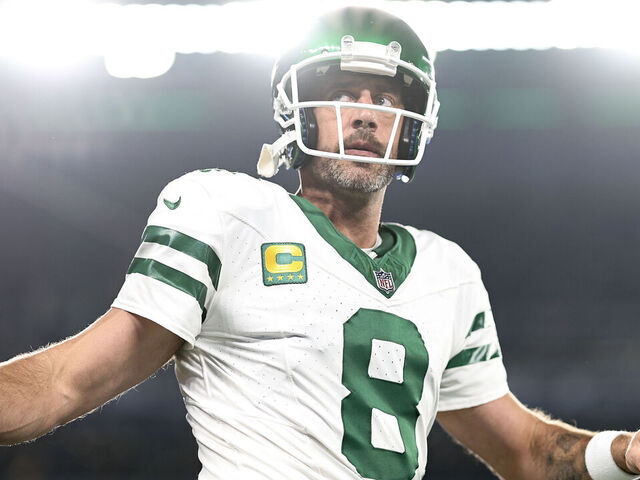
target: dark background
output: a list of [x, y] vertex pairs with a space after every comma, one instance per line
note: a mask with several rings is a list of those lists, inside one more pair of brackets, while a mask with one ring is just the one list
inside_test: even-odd
[[[640, 427], [640, 381], [637, 370], [640, 305], [640, 162], [640, 56], [607, 50], [547, 51], [439, 53], [435, 64], [442, 104], [440, 125], [412, 184], [391, 185], [382, 218], [430, 229], [459, 243], [480, 265], [491, 296], [512, 391], [525, 403], [589, 429]], [[253, 55], [180, 55], [169, 74], [150, 80], [121, 80], [108, 77], [99, 58], [60, 73], [38, 71], [0, 60], [0, 360], [76, 333], [106, 311], [118, 290], [159, 190], [171, 179], [195, 168], [216, 167], [253, 173], [261, 144], [276, 139], [268, 86], [272, 59]], [[171, 367], [94, 414], [32, 444], [0, 449], [0, 479], [195, 479], [200, 466]], [[435, 480], [494, 478], [478, 462], [466, 456], [437, 427], [430, 437], [428, 478]], [[282, 171], [275, 180], [293, 191], [297, 184], [296, 174]]]

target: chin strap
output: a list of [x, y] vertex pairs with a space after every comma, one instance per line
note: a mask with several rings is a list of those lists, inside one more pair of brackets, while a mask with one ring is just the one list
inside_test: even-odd
[[289, 144], [296, 141], [296, 134], [294, 130], [290, 130], [286, 132], [272, 144], [263, 144], [257, 165], [257, 171], [260, 176], [267, 178], [273, 177], [282, 165], [290, 166], [285, 153], [285, 150]]
[[395, 174], [395, 179], [398, 180], [402, 181], [402, 183], [407, 183], [411, 180], [409, 176], [408, 176], [404, 173], [400, 172]]

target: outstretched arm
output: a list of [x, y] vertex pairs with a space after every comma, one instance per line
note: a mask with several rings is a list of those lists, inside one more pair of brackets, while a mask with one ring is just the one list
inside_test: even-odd
[[0, 365], [0, 445], [14, 444], [36, 438], [57, 427], [89, 412], [147, 378], [170, 359], [183, 342], [180, 338], [152, 321], [119, 309], [114, 308], [81, 333], [64, 341], [32, 353], [19, 356]]
[[[562, 422], [552, 420], [540, 413], [528, 409], [509, 394], [492, 402], [477, 407], [439, 413], [438, 419], [442, 426], [458, 441], [478, 456], [502, 478], [522, 480], [591, 480], [585, 464], [585, 448], [595, 433], [575, 428]], [[639, 472], [640, 437], [636, 436], [631, 444], [632, 434], [622, 434], [613, 441], [611, 452], [617, 465], [628, 472]]]

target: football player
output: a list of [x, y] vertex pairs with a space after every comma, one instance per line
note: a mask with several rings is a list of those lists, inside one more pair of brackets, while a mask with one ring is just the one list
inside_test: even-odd
[[427, 231], [380, 221], [384, 192], [394, 178], [409, 182], [437, 125], [438, 103], [431, 56], [408, 25], [386, 12], [365, 8], [347, 8], [324, 16], [299, 44], [277, 62], [272, 79], [274, 115], [283, 135], [262, 149], [257, 171], [268, 178], [284, 166], [299, 170], [300, 190], [293, 196], [271, 182], [218, 170], [199, 170], [173, 181], [161, 192], [123, 286], [110, 311], [82, 333], [59, 344], [7, 362], [0, 367], [0, 442], [10, 444], [32, 439], [95, 408], [149, 376], [172, 357], [203, 467], [199, 479], [332, 479], [417, 480], [424, 476], [427, 458], [427, 436], [435, 420], [505, 479], [635, 479], [640, 471], [640, 438], [624, 432], [587, 432], [547, 418], [524, 407], [509, 392], [493, 315], [478, 267], [457, 245]]

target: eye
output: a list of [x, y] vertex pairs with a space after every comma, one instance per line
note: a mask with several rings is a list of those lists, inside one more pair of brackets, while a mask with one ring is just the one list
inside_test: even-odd
[[344, 91], [337, 91], [330, 96], [330, 100], [332, 101], [347, 102], [355, 102], [356, 100], [354, 96], [348, 92]]
[[391, 97], [387, 95], [380, 95], [375, 98], [375, 104], [381, 106], [390, 107], [394, 107], [395, 103], [394, 99]]

